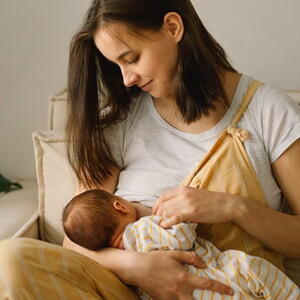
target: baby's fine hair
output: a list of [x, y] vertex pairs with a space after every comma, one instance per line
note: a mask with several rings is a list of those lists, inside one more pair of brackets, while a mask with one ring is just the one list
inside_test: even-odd
[[118, 216], [113, 206], [113, 202], [116, 200], [116, 196], [100, 189], [96, 189], [92, 190], [89, 190], [74, 197], [66, 206], [63, 211], [62, 219], [64, 231], [69, 239], [79, 245], [91, 250], [98, 250], [110, 246], [110, 240], [118, 225]]

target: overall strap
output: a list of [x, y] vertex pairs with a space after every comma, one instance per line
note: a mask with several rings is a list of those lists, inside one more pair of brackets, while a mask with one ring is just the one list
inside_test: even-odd
[[240, 119], [246, 109], [252, 98], [255, 93], [259, 87], [262, 83], [259, 81], [254, 80], [250, 85], [245, 96], [241, 106], [237, 114], [236, 115], [233, 120], [232, 125], [236, 125]]

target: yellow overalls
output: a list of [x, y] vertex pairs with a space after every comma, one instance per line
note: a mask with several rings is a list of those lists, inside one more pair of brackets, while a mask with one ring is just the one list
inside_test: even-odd
[[[220, 136], [211, 149], [191, 173], [182, 183], [181, 186], [188, 186], [237, 195], [256, 201], [264, 205], [268, 206], [266, 198], [258, 180], [250, 160], [243, 146], [243, 142], [248, 139], [247, 131], [237, 127], [237, 124], [247, 107], [257, 89], [261, 83], [257, 81], [253, 81], [246, 94], [241, 106], [232, 123], [229, 127], [222, 132]], [[262, 243], [247, 233], [233, 222], [227, 222], [216, 224], [199, 224], [197, 228], [198, 236], [210, 241], [222, 251], [230, 249], [241, 250], [249, 254], [262, 257], [269, 261], [282, 270], [284, 271], [282, 255], [268, 248]]]

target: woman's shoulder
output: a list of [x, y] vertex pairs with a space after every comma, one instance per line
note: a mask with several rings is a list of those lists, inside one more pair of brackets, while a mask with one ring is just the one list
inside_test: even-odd
[[300, 137], [300, 107], [291, 97], [282, 90], [268, 83], [262, 83], [254, 95], [244, 115], [245, 125], [254, 130], [260, 138], [264, 145], [265, 149], [269, 155], [271, 162], [275, 161], [288, 146]]
[[[254, 94], [250, 103], [247, 110], [251, 113], [252, 111], [257, 117], [257, 114], [274, 113], [274, 110], [279, 111], [286, 108], [297, 113], [299, 112], [299, 107], [295, 101], [283, 90], [275, 86], [261, 81], [261, 84], [258, 88]], [[251, 84], [255, 79], [248, 75], [242, 75], [241, 79], [238, 87], [237, 94], [239, 94], [240, 101], [238, 101], [237, 105], [240, 106], [243, 98], [244, 98]]]

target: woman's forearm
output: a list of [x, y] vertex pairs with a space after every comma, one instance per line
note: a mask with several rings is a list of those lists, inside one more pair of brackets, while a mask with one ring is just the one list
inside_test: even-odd
[[82, 254], [94, 260], [103, 266], [111, 271], [117, 276], [125, 283], [129, 284], [133, 284], [133, 282], [129, 282], [128, 271], [130, 268], [130, 264], [134, 264], [134, 259], [136, 253], [126, 251], [115, 248], [108, 248], [97, 251], [92, 251], [78, 245], [74, 243], [69, 239], [65, 236], [63, 243], [63, 247], [73, 250]]
[[233, 216], [232, 221], [233, 221], [247, 232], [262, 242], [267, 246], [283, 254], [283, 255], [291, 258], [300, 259], [300, 234], [299, 236], [300, 228], [300, 216], [285, 214], [265, 206], [252, 200], [240, 198], [234, 206]]

